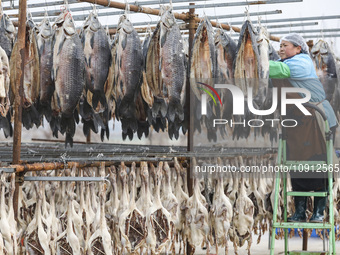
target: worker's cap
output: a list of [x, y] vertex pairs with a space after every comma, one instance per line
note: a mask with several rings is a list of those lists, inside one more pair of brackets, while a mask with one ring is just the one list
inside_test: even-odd
[[304, 38], [298, 34], [296, 33], [291, 33], [285, 36], [280, 39], [280, 44], [284, 39], [284, 41], [288, 41], [292, 43], [293, 45], [297, 47], [297, 46], [301, 46], [301, 52], [304, 53], [308, 53], [308, 47], [306, 43]]

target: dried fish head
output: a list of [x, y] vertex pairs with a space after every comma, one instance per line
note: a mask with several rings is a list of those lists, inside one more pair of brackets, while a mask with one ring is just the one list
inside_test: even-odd
[[99, 21], [98, 16], [96, 12], [91, 12], [87, 19], [86, 20], [84, 25], [83, 26], [84, 30], [85, 29], [89, 27], [93, 32], [96, 32], [102, 27]]
[[117, 31], [118, 34], [118, 31], [122, 29], [125, 33], [130, 34], [134, 31], [133, 25], [132, 24], [129, 20], [125, 14], [123, 15], [119, 18], [118, 26]]
[[41, 22], [39, 25], [39, 35], [44, 38], [46, 39], [51, 37], [53, 34], [53, 32], [51, 24], [48, 18], [46, 16]]
[[14, 26], [12, 22], [7, 14], [3, 14], [1, 17], [0, 24], [0, 45], [5, 51], [8, 57], [9, 58], [10, 58], [12, 50], [14, 44], [15, 30]]
[[64, 21], [63, 26], [64, 31], [67, 36], [73, 36], [76, 32], [75, 25], [72, 17], [70, 13], [68, 13], [65, 17]]
[[65, 20], [66, 14], [67, 16], [69, 12], [66, 10], [64, 10], [57, 18], [52, 26], [61, 27], [63, 24]]
[[8, 33], [13, 34], [15, 32], [15, 28], [12, 22], [7, 14], [3, 14], [3, 16], [1, 22], [1, 26], [3, 26]]
[[167, 27], [167, 28], [171, 28], [174, 24], [176, 24], [175, 18], [173, 13], [172, 12], [172, 8], [169, 6], [162, 6], [161, 9], [161, 24]]

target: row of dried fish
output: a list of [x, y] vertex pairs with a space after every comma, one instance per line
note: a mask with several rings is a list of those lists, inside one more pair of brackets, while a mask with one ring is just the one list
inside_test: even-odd
[[[233, 115], [233, 98], [231, 92], [226, 89], [220, 90], [221, 104], [214, 104], [213, 100], [208, 101], [207, 106], [208, 107], [206, 116], [201, 116], [201, 108], [198, 102], [201, 98], [201, 94], [206, 92], [201, 89], [201, 85], [207, 84], [214, 88], [214, 84], [234, 84], [242, 90], [243, 94], [247, 97], [247, 87], [253, 88], [252, 95], [254, 108], [259, 109], [266, 109], [270, 108], [271, 98], [271, 89], [268, 85], [269, 73], [269, 59], [274, 60], [280, 59], [269, 43], [269, 36], [265, 28], [260, 25], [256, 30], [249, 20], [246, 20], [242, 27], [237, 45], [226, 32], [221, 29], [216, 29], [214, 33], [211, 23], [206, 17], [200, 24], [197, 30], [193, 44], [192, 55], [192, 60], [190, 64], [190, 69], [191, 87], [196, 97], [196, 113], [195, 120], [200, 121], [207, 129], [208, 139], [216, 141], [217, 137], [217, 133], [211, 123], [213, 119], [224, 119], [229, 120], [233, 119], [236, 122], [258, 118], [245, 107], [245, 116]], [[248, 138], [251, 128], [248, 126], [237, 125], [232, 128], [232, 134], [233, 138]], [[270, 133], [272, 141], [276, 136], [277, 130], [274, 128], [268, 129], [265, 125], [261, 130], [263, 137], [266, 133]], [[222, 136], [226, 134], [227, 130], [224, 125], [221, 131]], [[200, 127], [200, 123], [196, 123], [195, 128]]]
[[[96, 133], [101, 126], [101, 138], [109, 137], [109, 130], [108, 123], [111, 118], [116, 118], [122, 122], [123, 138], [132, 138], [136, 131], [140, 139], [143, 134], [148, 135], [150, 126], [153, 125], [157, 131], [166, 129], [168, 124], [170, 138], [179, 137], [179, 130], [184, 119], [184, 113], [183, 109], [184, 99], [183, 92], [186, 79], [184, 61], [185, 57], [179, 28], [169, 7], [164, 7], [162, 11], [163, 15], [158, 27], [152, 36], [145, 41], [143, 50], [139, 36], [125, 14], [120, 17], [116, 35], [112, 45], [109, 45], [109, 41], [105, 31], [102, 27], [94, 10], [85, 21], [80, 36], [76, 31], [71, 14], [66, 9], [57, 19], [52, 27], [46, 16], [39, 25], [35, 25], [31, 19], [27, 21], [25, 56], [23, 104], [22, 124], [27, 129], [41, 125], [44, 115], [50, 124], [53, 135], [57, 137], [59, 132], [66, 135], [66, 144], [72, 145], [72, 138], [75, 132], [76, 125], [79, 121], [78, 112], [82, 118], [84, 135], [88, 135], [90, 130]], [[10, 122], [12, 114], [10, 107], [14, 102], [14, 95], [18, 92], [15, 85], [20, 69], [20, 54], [15, 43], [10, 61], [11, 76], [11, 89], [6, 88], [5, 84], [1, 86], [1, 98], [2, 111], [0, 128], [3, 128], [6, 137], [12, 134]], [[151, 68], [158, 69], [157, 74], [157, 84], [153, 82], [153, 72]], [[155, 58], [155, 49], [160, 57]], [[2, 65], [6, 65], [5, 58]], [[3, 15], [2, 22], [6, 19]], [[11, 103], [6, 102], [10, 99]]]
[[338, 117], [340, 110], [340, 87], [338, 79], [338, 71], [336, 67], [337, 65], [334, 55], [328, 43], [320, 39], [312, 48], [310, 52], [314, 63], [317, 74], [323, 86], [326, 93], [326, 99], [330, 102], [333, 109]]
[[[246, 106], [244, 116], [233, 115], [233, 100], [231, 92], [225, 88], [220, 91], [221, 104], [217, 104], [210, 100], [207, 105], [207, 115], [202, 117], [200, 103], [203, 84], [213, 87], [217, 82], [235, 84], [247, 95], [247, 87], [253, 88], [252, 93], [254, 109], [269, 109], [272, 102], [272, 87], [268, 86], [269, 68], [269, 60], [275, 60], [279, 58], [269, 41], [267, 31], [260, 23], [256, 30], [249, 20], [244, 21], [237, 45], [223, 29], [214, 30], [209, 20], [205, 17], [198, 27], [194, 38], [191, 62], [188, 63], [185, 45], [171, 8], [164, 5], [161, 9], [161, 18], [155, 30], [147, 35], [142, 46], [139, 36], [125, 14], [119, 19], [117, 33], [111, 46], [107, 36], [99, 21], [95, 10], [87, 17], [79, 37], [75, 28], [71, 14], [66, 10], [57, 18], [53, 29], [47, 17], [37, 26], [29, 19], [27, 23], [25, 54], [23, 114], [22, 119], [23, 124], [27, 129], [41, 125], [44, 115], [50, 124], [53, 135], [57, 137], [59, 132], [66, 135], [66, 144], [71, 144], [80, 113], [83, 124], [83, 132], [87, 136], [91, 130], [97, 134], [101, 127], [101, 138], [109, 137], [108, 122], [113, 118], [122, 122], [123, 138], [132, 139], [135, 132], [140, 137], [148, 135], [151, 126], [157, 131], [167, 129], [170, 138], [178, 138], [180, 129], [185, 133], [187, 129], [190, 109], [185, 109], [185, 89], [188, 74], [190, 78], [191, 89], [195, 95], [191, 106], [195, 119], [194, 127], [200, 131], [202, 123], [207, 129], [209, 140], [216, 140], [217, 136], [212, 124], [212, 119], [224, 119], [239, 122], [256, 118]], [[16, 43], [9, 65], [5, 55], [11, 56], [14, 34], [14, 27], [7, 15], [3, 14], [0, 24], [0, 44], [4, 50], [1, 54], [3, 75], [1, 79], [0, 94], [0, 126], [7, 137], [12, 134], [11, 119], [14, 96], [17, 92], [15, 84], [18, 76], [20, 59]], [[339, 88], [334, 57], [326, 42], [320, 41], [310, 50], [330, 101], [335, 111], [339, 113]], [[277, 129], [266, 122], [263, 126], [254, 130], [254, 135], [269, 136], [273, 142], [277, 137]], [[232, 129], [232, 137], [236, 139], [249, 137], [251, 130], [250, 126], [235, 125]], [[220, 129], [222, 136], [228, 133], [229, 127], [223, 126]], [[263, 116], [263, 118], [276, 119], [278, 114], [276, 111], [272, 116]], [[11, 90], [9, 86], [9, 76], [11, 81]]]
[[[220, 93], [221, 105], [208, 98], [206, 115], [201, 116], [201, 95], [206, 92], [204, 88], [212, 88], [216, 84], [233, 84], [241, 89], [246, 98], [252, 96], [253, 108], [261, 110], [270, 109], [272, 105], [272, 88], [269, 84], [269, 60], [276, 60], [280, 58], [269, 42], [269, 33], [260, 23], [256, 29], [250, 21], [246, 20], [242, 27], [237, 45], [228, 34], [221, 29], [213, 30], [211, 23], [205, 18], [197, 29], [193, 45], [190, 67], [190, 82], [191, 88], [195, 95], [193, 110], [196, 122], [194, 126], [200, 132], [203, 127], [207, 128], [208, 140], [217, 140], [216, 129], [212, 124], [214, 119], [221, 119], [235, 122], [240, 123], [259, 118], [264, 119], [279, 119], [279, 114], [277, 110], [271, 116], [255, 116], [249, 109], [245, 102], [245, 115], [233, 115], [233, 98], [231, 92], [227, 89], [215, 89]], [[340, 93], [339, 92], [340, 86], [337, 78], [335, 58], [330, 48], [326, 42], [319, 40], [311, 50], [311, 56], [315, 63], [316, 69], [326, 92], [327, 98], [331, 103], [335, 112], [339, 112]], [[233, 139], [248, 138], [251, 134], [252, 129], [255, 137], [259, 135], [266, 136], [267, 133], [271, 141], [277, 140], [278, 126], [272, 127], [265, 122], [261, 128], [253, 128], [248, 125], [234, 125], [231, 130]], [[229, 129], [225, 124], [220, 130], [223, 137]], [[252, 88], [252, 95], [248, 95], [247, 87]]]
[[[175, 159], [171, 168], [167, 162], [159, 162], [157, 166], [143, 162], [129, 164], [129, 168], [123, 162], [118, 166], [78, 169], [74, 168], [61, 171], [50, 171], [47, 176], [80, 176], [84, 177], [107, 176], [109, 182], [25, 182], [19, 190], [18, 213], [18, 222], [14, 220], [13, 200], [15, 176], [10, 179], [5, 174], [1, 174], [0, 191], [0, 254], [22, 254], [26, 251], [30, 254], [114, 254], [151, 252], [156, 255], [166, 251], [176, 255], [186, 253], [186, 242], [191, 245], [194, 253], [197, 248], [206, 246], [208, 255], [210, 247], [214, 245], [218, 251], [221, 247], [228, 254], [228, 242], [232, 241], [235, 252], [246, 243], [250, 255], [253, 233], [258, 234], [257, 244], [266, 230], [271, 229], [274, 179], [272, 174], [266, 175], [264, 171], [248, 176], [238, 173], [214, 173], [209, 179], [195, 176], [193, 180], [193, 196], [188, 195], [187, 170]], [[237, 167], [246, 166], [272, 166], [276, 157], [262, 157], [256, 156], [248, 159], [240, 157], [204, 161], [206, 163]], [[339, 178], [335, 178], [334, 193], [339, 194]], [[283, 204], [280, 196], [279, 219], [283, 217]], [[335, 205], [335, 223], [339, 225], [339, 214]], [[200, 159], [192, 162], [194, 166], [199, 166], [204, 162]], [[294, 211], [292, 207], [293, 203], [289, 199], [288, 204], [290, 214]], [[338, 196], [334, 196], [335, 202], [339, 203]], [[277, 237], [283, 237], [283, 232], [279, 232]]]

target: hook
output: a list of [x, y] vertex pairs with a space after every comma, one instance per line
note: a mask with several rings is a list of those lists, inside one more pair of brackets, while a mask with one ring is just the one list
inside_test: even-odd
[[147, 15], [150, 19], [150, 21], [147, 26], [147, 34], [148, 32], [151, 36], [152, 32], [151, 25], [152, 19], [150, 15], [148, 13]]
[[45, 10], [48, 10], [48, 5], [46, 0], [45, 1], [45, 8], [46, 6]]
[[48, 21], [50, 22], [50, 21], [47, 9], [45, 9], [44, 19], [45, 18], [47, 18]]
[[216, 12], [216, 7], [214, 7], [214, 12], [216, 19], [216, 24], [218, 27], [219, 25], [222, 30], [222, 27], [218, 19]]

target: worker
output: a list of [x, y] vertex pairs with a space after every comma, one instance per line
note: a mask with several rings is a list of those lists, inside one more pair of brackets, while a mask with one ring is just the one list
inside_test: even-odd
[[[295, 33], [292, 33], [280, 39], [280, 49], [279, 54], [281, 58], [277, 61], [270, 61], [270, 78], [289, 78], [289, 82], [293, 87], [306, 88], [311, 92], [311, 97], [310, 102], [319, 103], [323, 108], [333, 135], [333, 142], [335, 137], [335, 131], [337, 126], [337, 122], [335, 114], [330, 104], [326, 99], [326, 95], [323, 86], [319, 80], [314, 67], [312, 60], [309, 55], [308, 51], [308, 47], [304, 39], [299, 35]], [[325, 176], [322, 178], [294, 178], [294, 173], [291, 172], [291, 177], [292, 187], [294, 191], [327, 191], [327, 186]], [[295, 211], [294, 215], [288, 219], [288, 221], [299, 222], [306, 222], [306, 212], [307, 197], [294, 197]], [[327, 197], [314, 197], [314, 209], [310, 222], [323, 222], [324, 217], [323, 213], [326, 206]], [[314, 158], [310, 158], [307, 160], [317, 160]], [[293, 142], [297, 143], [300, 141], [295, 141]]]

